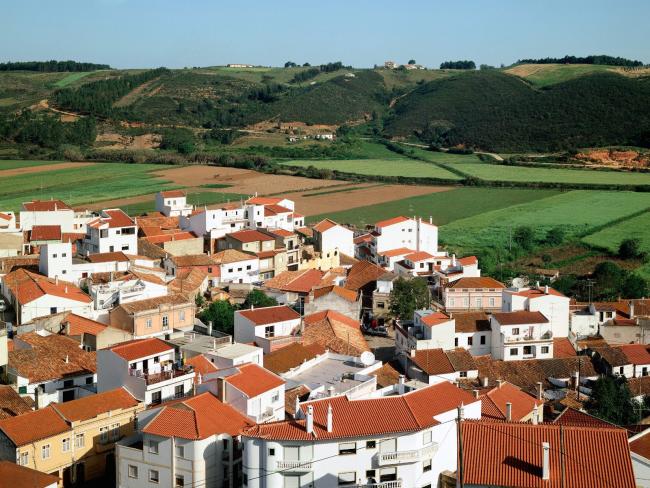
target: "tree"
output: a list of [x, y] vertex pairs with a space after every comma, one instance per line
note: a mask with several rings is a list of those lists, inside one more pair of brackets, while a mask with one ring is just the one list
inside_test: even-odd
[[604, 420], [620, 425], [636, 424], [640, 419], [641, 404], [633, 399], [625, 378], [614, 378], [610, 376], [601, 376], [595, 383], [589, 400], [586, 405], [588, 412], [593, 415]]
[[634, 273], [630, 273], [623, 281], [621, 285], [621, 295], [626, 298], [641, 298], [650, 295], [649, 291], [648, 282], [642, 277]]
[[629, 238], [622, 241], [619, 246], [618, 255], [623, 259], [633, 259], [642, 258], [644, 254], [640, 248], [640, 240], [637, 238]]
[[287, 61], [284, 65], [285, 69], [286, 68], [296, 67], [297, 66], [295, 62], [289, 61]]
[[312, 65], [308, 62], [305, 62], [303, 65], [303, 67], [309, 67]]
[[215, 329], [223, 332], [227, 334], [233, 334], [234, 328], [234, 316], [235, 308], [227, 301], [223, 300], [219, 300], [210, 304], [210, 305], [201, 315], [201, 320], [204, 322], [212, 322]]
[[393, 289], [390, 294], [389, 304], [392, 315], [403, 320], [408, 320], [412, 319], [414, 311], [420, 309], [427, 309], [430, 305], [430, 294], [426, 280], [419, 278], [407, 280], [399, 277], [393, 284]]
[[547, 244], [555, 246], [559, 245], [563, 243], [566, 235], [566, 232], [564, 228], [559, 226], [553, 228], [548, 231], [545, 240]]
[[535, 243], [534, 237], [534, 233], [531, 227], [526, 226], [522, 226], [515, 229], [513, 236], [514, 241], [518, 244], [518, 246], [525, 250], [531, 250]]
[[416, 64], [416, 60], [414, 59], [410, 59], [408, 62], [409, 65], [413, 65]]
[[248, 309], [252, 307], [267, 307], [279, 305], [276, 299], [265, 294], [263, 291], [255, 289], [248, 293], [244, 302], [241, 309]]
[[620, 292], [622, 284], [626, 276], [626, 271], [622, 269], [617, 265], [610, 261], [605, 261], [596, 266], [592, 275], [596, 283], [596, 291], [595, 298], [606, 300], [616, 299], [621, 292]]

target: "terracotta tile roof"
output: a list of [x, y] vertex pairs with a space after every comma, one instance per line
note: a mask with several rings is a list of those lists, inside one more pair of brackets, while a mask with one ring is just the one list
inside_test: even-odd
[[435, 258], [434, 257], [434, 256], [424, 251], [419, 251], [411, 253], [405, 256], [405, 260], [406, 259], [412, 262], [417, 262]]
[[100, 216], [102, 224], [107, 223], [109, 228], [128, 227], [135, 226], [135, 222], [124, 212], [120, 209], [108, 209], [101, 212], [107, 216]]
[[256, 256], [242, 252], [238, 250], [232, 249], [228, 249], [214, 254], [212, 257], [216, 263], [221, 264], [226, 264], [245, 261], [258, 259]]
[[326, 287], [317, 288], [313, 290], [314, 299], [317, 299], [332, 293], [350, 302], [357, 302], [357, 292], [353, 290], [348, 289], [334, 285], [324, 286]]
[[338, 224], [332, 220], [327, 218], [314, 225], [313, 229], [321, 233], [325, 232], [330, 229], [334, 227], [338, 226]]
[[549, 323], [548, 319], [540, 312], [536, 311], [535, 312], [525, 311], [516, 311], [512, 312], [502, 312], [494, 313], [493, 317], [497, 320], [500, 325], [521, 325], [532, 324]]
[[440, 348], [434, 349], [421, 349], [415, 351], [415, 355], [410, 357], [413, 363], [428, 375], [434, 376], [455, 373], [455, 370], [444, 350]]
[[296, 397], [302, 402], [307, 400], [311, 391], [306, 385], [299, 385], [299, 386], [289, 389], [285, 391], [285, 413], [293, 416], [297, 410], [295, 408], [296, 404]]
[[146, 256], [152, 259], [164, 259], [168, 253], [158, 246], [154, 244], [149, 242], [146, 238], [138, 238], [138, 253]]
[[247, 229], [249, 230], [243, 230], [227, 234], [227, 236], [240, 242], [244, 243], [248, 243], [262, 241], [274, 241], [275, 239], [271, 236], [262, 232], [255, 230]]
[[267, 216], [271, 216], [279, 214], [288, 213], [292, 213], [292, 210], [282, 206], [273, 204], [268, 204], [270, 205], [265, 205], [264, 210], [264, 215]]
[[367, 261], [358, 261], [349, 269], [346, 281], [345, 282], [345, 288], [353, 290], [358, 290], [362, 288], [366, 285], [377, 280], [381, 276], [385, 273], [384, 269], [374, 264]]
[[297, 271], [285, 271], [269, 279], [264, 282], [264, 287], [277, 290], [307, 294], [316, 286], [320, 283], [324, 274], [322, 271], [314, 269]]
[[[512, 293], [518, 296], [526, 297], [530, 299], [534, 299], [548, 295], [546, 294], [544, 288], [531, 288], [527, 290], [522, 290]], [[550, 287], [549, 286], [548, 294], [560, 297], [566, 297], [562, 293]]]
[[304, 215], [297, 212], [293, 212], [291, 215], [291, 217], [295, 219], [298, 218], [302, 218], [306, 217]]
[[260, 205], [274, 205], [279, 203], [284, 198], [270, 197], [266, 197], [256, 196], [249, 199], [245, 202], [249, 204]]
[[168, 217], [160, 213], [148, 213], [147, 215], [135, 217], [135, 221], [141, 231], [145, 228], [156, 228], [160, 230], [165, 229], [170, 229], [174, 230], [179, 229], [180, 218], [178, 216]]
[[0, 385], [0, 419], [16, 416], [32, 410], [31, 405], [16, 392], [12, 386], [8, 385]]
[[285, 253], [287, 249], [282, 248], [278, 249], [277, 249], [259, 252], [255, 253], [256, 256], [261, 259], [268, 259], [273, 257], [279, 254]]
[[186, 197], [186, 193], [182, 190], [170, 190], [166, 191], [161, 191], [160, 193], [163, 198], [177, 198]]
[[118, 344], [109, 348], [113, 352], [127, 361], [131, 361], [168, 352], [173, 350], [173, 348], [161, 340], [156, 338], [149, 338], [145, 339], [138, 339]]
[[217, 264], [217, 260], [212, 257], [205, 254], [197, 254], [195, 255], [169, 256], [170, 261], [174, 263], [178, 267], [203, 266], [213, 266]]
[[[191, 268], [188, 272], [177, 275], [177, 277], [168, 283], [168, 290], [173, 293], [194, 293], [198, 291], [208, 277], [208, 273], [199, 268]], [[219, 276], [221, 271], [218, 269], [212, 272], [210, 276]], [[213, 272], [215, 271], [219, 271], [218, 273]]]
[[62, 237], [61, 229], [61, 225], [33, 225], [30, 236], [30, 241], [60, 241]]
[[0, 219], [7, 220], [11, 220], [12, 218], [12, 216], [11, 215], [0, 212]]
[[[301, 410], [305, 413], [309, 405], [314, 406], [314, 434], [308, 434], [305, 429], [305, 420], [293, 420], [260, 424], [245, 431], [244, 436], [276, 440], [319, 440], [351, 438], [417, 431], [439, 424], [435, 416], [454, 410], [462, 403], [466, 405], [476, 402], [472, 395], [447, 382], [443, 382], [399, 396], [391, 396], [378, 398], [349, 400], [347, 396], [339, 396], [316, 401], [301, 405]], [[332, 408], [333, 426], [332, 432], [327, 432], [327, 411], [330, 404]]]
[[[538, 425], [515, 423], [466, 421], [461, 424], [464, 451], [463, 462], [464, 484], [472, 485], [534, 487], [543, 486], [551, 488], [589, 488], [600, 486], [615, 488], [632, 488], [636, 486], [625, 430], [618, 429], [571, 427], [548, 424]], [[542, 442], [550, 443], [550, 478], [547, 483], [542, 480]]]
[[380, 221], [375, 224], [376, 227], [387, 227], [404, 222], [412, 220], [408, 218], [403, 216], [398, 216], [393, 218]]
[[70, 431], [71, 429], [67, 422], [50, 406], [42, 409], [25, 413], [17, 416], [0, 420], [0, 430], [18, 447], [43, 439]]
[[650, 432], [646, 429], [643, 433], [630, 440], [629, 445], [631, 451], [638, 455], [650, 460], [650, 436]]
[[568, 338], [564, 337], [558, 338], [553, 338], [553, 357], [558, 358], [573, 357], [577, 355], [577, 353], [574, 347]]
[[316, 343], [310, 344], [305, 344], [294, 342], [284, 347], [266, 354], [263, 359], [265, 369], [277, 374], [281, 374], [286, 372], [295, 367], [300, 366], [303, 362], [314, 358], [317, 356], [325, 353], [326, 348]]
[[601, 427], [608, 428], [617, 428], [616, 425], [584, 412], [567, 406], [553, 422], [555, 424], [566, 426], [583, 427], [592, 427], [597, 428]]
[[117, 308], [122, 310], [129, 315], [145, 311], [156, 310], [161, 306], [168, 306], [191, 305], [192, 303], [187, 297], [182, 294], [171, 294], [147, 299], [124, 303], [120, 304]]
[[29, 383], [36, 383], [69, 377], [94, 374], [96, 370], [96, 353], [86, 351], [80, 348], [78, 342], [68, 337], [56, 334], [41, 336], [34, 332], [18, 335], [19, 340], [28, 344], [32, 348], [20, 348], [16, 347], [9, 354], [9, 361], [8, 366], [20, 376], [28, 379]]
[[88, 261], [92, 263], [96, 263], [117, 262], [130, 262], [129, 258], [124, 253], [120, 251], [115, 251], [117, 252], [112, 252], [91, 254], [87, 256]]
[[60, 322], [63, 324], [68, 323], [69, 327], [67, 334], [71, 336], [79, 336], [83, 334], [97, 335], [106, 330], [108, 326], [99, 322], [93, 320], [73, 313], [66, 313]]
[[190, 440], [205, 439], [213, 435], [226, 434], [233, 436], [239, 435], [243, 429], [251, 426], [252, 422], [232, 407], [223, 403], [210, 393], [207, 392], [161, 408], [160, 412], [141, 430], [145, 433], [165, 437], [177, 437]]
[[69, 243], [74, 243], [74, 242], [79, 240], [83, 240], [85, 236], [85, 233], [62, 233], [61, 236], [61, 241], [64, 243], [71, 242]]
[[279, 229], [270, 229], [267, 231], [274, 235], [282, 237], [288, 237], [293, 236], [296, 234], [295, 233], [285, 229], [277, 228]]
[[650, 376], [631, 378], [627, 379], [628, 385], [630, 390], [634, 396], [650, 395]]
[[482, 418], [489, 420], [506, 420], [506, 405], [509, 401], [512, 405], [511, 409], [512, 421], [516, 422], [522, 421], [531, 414], [536, 406], [542, 403], [535, 397], [524, 392], [515, 386], [507, 382], [502, 383], [502, 384], [488, 391], [479, 397], [482, 401]]
[[478, 264], [478, 258], [475, 256], [469, 256], [458, 259], [457, 262], [459, 263], [463, 266], [468, 266]]
[[457, 280], [448, 286], [450, 288], [475, 288], [501, 289], [506, 288], [504, 284], [492, 278], [488, 277], [465, 277]]
[[414, 251], [410, 249], [405, 247], [401, 247], [401, 248], [392, 249], [385, 251], [377, 253], [378, 254], [382, 256], [390, 258], [391, 257], [405, 256], [414, 253]]
[[48, 474], [23, 466], [18, 465], [14, 462], [8, 461], [0, 461], [0, 479], [10, 481], [11, 488], [44, 488], [53, 486], [58, 487], [59, 477], [54, 475]]
[[358, 356], [363, 352], [371, 351], [360, 329], [359, 321], [356, 321], [340, 313], [332, 310], [325, 310], [327, 311], [318, 312], [304, 317], [304, 324], [302, 336], [305, 344], [317, 344], [328, 349], [334, 353]]
[[202, 354], [184, 360], [184, 364], [192, 366], [196, 374], [195, 379], [197, 383], [199, 374], [203, 376], [216, 372], [218, 369], [215, 365]]
[[94, 418], [104, 413], [113, 412], [137, 407], [140, 403], [124, 388], [116, 388], [116, 389], [88, 396], [63, 403], [55, 403], [51, 404], [52, 408], [56, 411], [69, 422], [84, 421]]
[[455, 331], [458, 333], [468, 333], [490, 331], [491, 329], [488, 315], [484, 312], [480, 311], [470, 312], [454, 313], [453, 318], [455, 321]]
[[73, 209], [61, 200], [48, 200], [44, 201], [40, 200], [35, 200], [30, 202], [24, 202], [22, 205], [24, 210], [33, 212], [36, 211], [42, 212], [43, 211], [72, 210]]
[[192, 233], [190, 232], [180, 232], [169, 233], [161, 235], [151, 236], [144, 237], [149, 241], [154, 244], [159, 244], [172, 241], [179, 241], [198, 238]]
[[250, 398], [256, 397], [275, 388], [277, 388], [285, 384], [285, 381], [274, 373], [256, 364], [250, 363], [236, 366], [238, 372], [225, 378], [226, 382], [245, 394]]
[[629, 344], [625, 345], [617, 346], [618, 349], [621, 350], [631, 364], [638, 365], [643, 365], [650, 364], [650, 346], [643, 344]]
[[451, 319], [445, 312], [436, 311], [421, 318], [421, 322], [426, 326], [431, 327], [445, 323], [449, 322]]
[[44, 296], [49, 295], [84, 303], [89, 303], [93, 300], [80, 289], [71, 283], [60, 281], [48, 278], [42, 275], [20, 268], [8, 274], [4, 277], [4, 284], [22, 306]]
[[293, 320], [300, 320], [300, 314], [291, 308], [285, 305], [279, 305], [277, 306], [267, 307], [244, 310], [240, 310], [236, 312], [252, 322], [256, 325], [264, 325]]
[[356, 237], [353, 239], [353, 243], [356, 244], [360, 244], [364, 243], [369, 242], [372, 240], [372, 236], [370, 233], [366, 233]]
[[623, 352], [623, 351], [617, 348], [613, 347], [605, 346], [607, 347], [593, 347], [592, 350], [608, 363], [611, 367], [615, 367], [624, 366], [632, 363]]
[[478, 367], [475, 361], [473, 356], [465, 349], [461, 348], [456, 348], [451, 350], [447, 350], [446, 354], [455, 371], [477, 371]]
[[377, 388], [383, 388], [397, 384], [399, 380], [401, 373], [397, 370], [389, 363], [384, 363], [382, 367], [370, 373], [371, 376], [376, 376], [377, 380]]
[[306, 227], [303, 227], [295, 229], [296, 231], [306, 237], [313, 237], [313, 230], [310, 228]]

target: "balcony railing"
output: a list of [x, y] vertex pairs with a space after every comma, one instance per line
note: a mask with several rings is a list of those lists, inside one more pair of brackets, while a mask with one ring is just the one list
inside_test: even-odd
[[143, 372], [139, 370], [129, 370], [129, 375], [142, 378], [145, 380], [146, 385], [154, 384], [190, 374], [193, 372], [193, 368], [189, 367], [179, 369], [175, 368], [157, 373], [153, 373]]
[[402, 479], [397, 480], [389, 481], [374, 483], [362, 484], [352, 485], [356, 488], [402, 488]]
[[421, 449], [402, 451], [379, 453], [379, 465], [382, 466], [387, 465], [406, 464], [418, 462], [431, 457], [434, 455], [438, 448], [438, 444], [433, 444]]
[[520, 336], [510, 336], [504, 335], [504, 342], [510, 343], [513, 342], [534, 342], [539, 341], [552, 340], [553, 336], [552, 331], [548, 330], [541, 333], [527, 334]]
[[276, 463], [276, 469], [284, 471], [296, 471], [294, 472], [303, 471], [312, 471], [312, 461], [297, 461], [281, 460], [277, 460]]

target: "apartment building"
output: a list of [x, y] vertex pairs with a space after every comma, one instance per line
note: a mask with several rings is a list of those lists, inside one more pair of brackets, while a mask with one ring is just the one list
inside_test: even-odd
[[341, 253], [350, 257], [354, 257], [355, 253], [354, 244], [354, 232], [351, 230], [329, 219], [324, 219], [313, 227], [313, 233], [314, 249], [321, 253], [332, 252], [337, 250]]
[[123, 303], [109, 311], [109, 321], [111, 326], [126, 331], [133, 339], [159, 336], [169, 334], [174, 330], [189, 330], [193, 328], [196, 310], [196, 306], [194, 301], [181, 294], [172, 294], [141, 300]]
[[535, 287], [503, 289], [503, 293], [502, 312], [520, 311], [541, 312], [549, 321], [551, 325], [552, 331], [554, 337], [567, 337], [569, 332], [570, 299], [561, 293], [549, 286], [539, 286], [539, 283]]
[[507, 361], [526, 359], [544, 359], [553, 358], [553, 332], [551, 324], [544, 314], [538, 311], [516, 311], [514, 312], [501, 312], [492, 314], [490, 318], [492, 333], [491, 344], [492, 358]]
[[157, 211], [168, 217], [189, 216], [193, 210], [193, 206], [187, 203], [187, 196], [185, 192], [181, 190], [171, 190], [167, 191], [162, 191], [157, 193], [155, 199], [155, 207]]
[[490, 277], [463, 277], [453, 282], [443, 289], [442, 297], [445, 308], [448, 312], [452, 312], [481, 310], [493, 312], [502, 311], [502, 295], [505, 288], [504, 284]]
[[254, 342], [267, 353], [292, 342], [297, 339], [296, 335], [299, 331], [301, 322], [300, 314], [288, 306], [281, 305], [277, 306], [235, 311], [234, 324], [234, 338], [237, 343], [249, 343]]
[[86, 227], [86, 234], [81, 243], [80, 249], [80, 253], [84, 255], [121, 251], [127, 254], [137, 254], [137, 227], [134, 221], [125, 213], [120, 209], [107, 209], [101, 211], [97, 217], [89, 221]]

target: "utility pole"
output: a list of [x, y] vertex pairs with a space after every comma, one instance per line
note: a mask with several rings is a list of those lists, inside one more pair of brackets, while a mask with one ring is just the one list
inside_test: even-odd
[[464, 407], [462, 403], [457, 409], [458, 413], [457, 421], [458, 453], [458, 487], [463, 488], [464, 486], [464, 481], [463, 450], [463, 444], [461, 428], [461, 424], [463, 419], [464, 413]]

